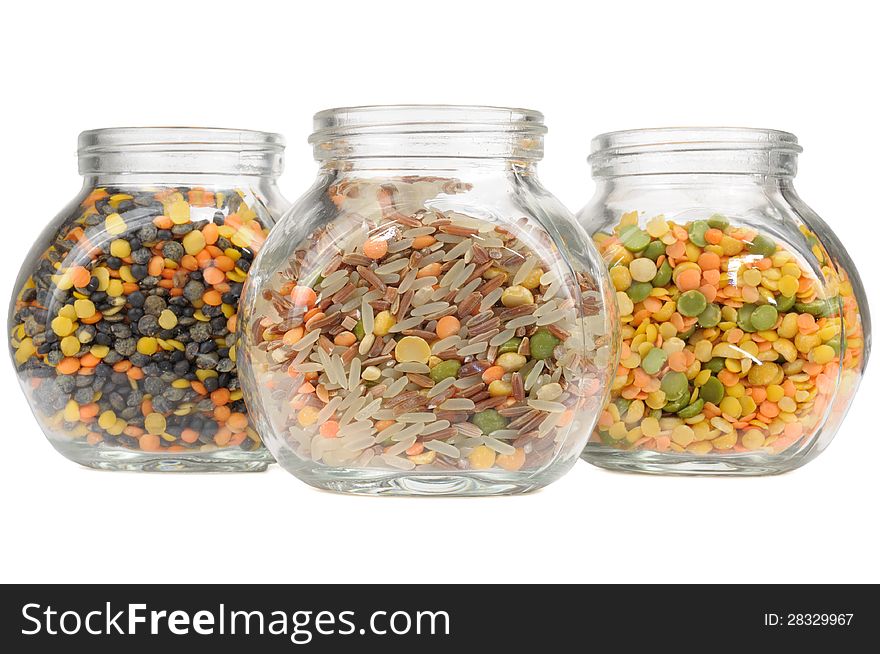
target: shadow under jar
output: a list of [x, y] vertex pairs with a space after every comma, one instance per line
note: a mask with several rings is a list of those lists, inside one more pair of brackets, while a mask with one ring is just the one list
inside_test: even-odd
[[242, 305], [242, 382], [248, 403], [267, 444], [282, 467], [314, 487], [357, 493], [485, 495], [526, 492], [554, 481], [574, 465], [604, 403], [617, 346], [613, 296], [603, 264], [586, 236], [563, 206], [539, 184], [534, 166], [542, 154], [544, 128], [541, 113], [517, 109], [441, 106], [392, 106], [336, 109], [317, 113], [311, 142], [321, 167], [316, 183], [279, 222], [255, 262]]
[[180, 471], [262, 471], [273, 460], [250, 423], [236, 373], [236, 325], [238, 300], [252, 261], [275, 219], [289, 206], [277, 190], [276, 179], [282, 168], [283, 140], [279, 135], [252, 131], [202, 128], [117, 128], [83, 132], [79, 138], [79, 169], [85, 180], [79, 195], [47, 226], [29, 252], [18, 275], [9, 313], [10, 346], [18, 378], [39, 424], [55, 448], [74, 462], [101, 469]]
[[593, 464], [612, 469], [654, 473], [755, 475], [780, 473], [801, 466], [824, 450], [838, 429], [861, 379], [870, 347], [870, 322], [864, 290], [853, 263], [832, 230], [799, 198], [792, 185], [801, 148], [793, 134], [771, 130], [724, 128], [669, 128], [610, 133], [594, 138], [590, 160], [597, 187], [593, 199], [578, 215], [608, 264], [620, 311], [623, 345], [610, 400], [582, 457]]

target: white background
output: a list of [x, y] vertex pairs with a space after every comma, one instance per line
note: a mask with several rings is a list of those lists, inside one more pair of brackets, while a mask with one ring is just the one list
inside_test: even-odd
[[[523, 106], [543, 110], [550, 129], [540, 170], [544, 183], [575, 211], [587, 201], [593, 189], [585, 160], [590, 136], [607, 130], [672, 125], [728, 125], [781, 128], [797, 133], [805, 149], [797, 182], [801, 195], [834, 227], [860, 267], [872, 302], [880, 289], [876, 205], [878, 135], [876, 18], [860, 13], [867, 3], [679, 2], [588, 3], [506, 2], [159, 2], [6, 3], [1, 43], [3, 135], [2, 297], [7, 298], [24, 253], [43, 226], [79, 189], [74, 152], [77, 133], [89, 127], [192, 124], [282, 131], [288, 138], [287, 166], [281, 188], [292, 201], [312, 182], [316, 168], [306, 141], [314, 111], [332, 106], [383, 103], [461, 103]], [[877, 504], [880, 498], [877, 400], [880, 384], [876, 354], [855, 404], [832, 447], [805, 468], [780, 477], [749, 479], [663, 478], [607, 473], [582, 462], [557, 484], [530, 496], [480, 499], [402, 499], [347, 497], [311, 490], [276, 466], [265, 474], [213, 476], [106, 473], [81, 468], [57, 455], [35, 424], [6, 359], [0, 383], [5, 460], [0, 475], [0, 582], [395, 581], [405, 582], [880, 581]]]

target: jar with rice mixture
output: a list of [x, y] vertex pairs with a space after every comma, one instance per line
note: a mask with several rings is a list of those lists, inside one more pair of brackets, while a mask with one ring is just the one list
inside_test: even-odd
[[361, 493], [474, 495], [524, 492], [554, 482], [574, 464], [604, 403], [617, 354], [616, 320], [607, 272], [589, 240], [562, 205], [538, 183], [535, 167], [542, 154], [544, 128], [541, 113], [517, 109], [441, 106], [392, 106], [337, 109], [317, 113], [312, 141], [321, 168], [316, 183], [277, 225], [256, 261], [243, 300], [241, 369], [245, 396], [267, 444], [283, 468], [315, 487]]
[[282, 168], [283, 140], [279, 135], [241, 130], [186, 128], [119, 128], [83, 132], [79, 138], [79, 169], [85, 180], [81, 192], [47, 226], [26, 257], [16, 282], [9, 314], [10, 346], [18, 378], [39, 424], [57, 450], [78, 463], [103, 469], [193, 471], [264, 470], [271, 460], [247, 414], [236, 372], [236, 315], [244, 278], [273, 221], [288, 207], [275, 185]]
[[832, 230], [799, 198], [793, 186], [799, 145], [794, 135], [771, 130], [720, 128], [640, 129], [595, 137], [590, 160], [597, 186], [593, 199], [578, 215], [608, 264], [620, 310], [623, 344], [609, 402], [583, 455], [587, 461], [606, 468], [661, 473], [774, 474], [801, 466], [825, 449], [838, 429], [862, 377], [870, 347], [870, 321], [865, 293], [853, 262]]

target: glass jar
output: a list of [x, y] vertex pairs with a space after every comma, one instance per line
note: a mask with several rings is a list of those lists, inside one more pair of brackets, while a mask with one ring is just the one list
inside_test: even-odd
[[590, 160], [597, 187], [593, 199], [578, 215], [608, 264], [620, 307], [623, 343], [610, 401], [584, 454], [585, 460], [605, 468], [661, 473], [774, 474], [801, 466], [825, 449], [837, 430], [862, 377], [870, 346], [870, 322], [865, 293], [853, 262], [831, 229], [798, 197], [793, 184], [800, 147], [794, 135], [773, 130], [720, 128], [678, 128], [625, 131], [595, 137]]
[[211, 471], [265, 470], [271, 458], [251, 424], [239, 388], [235, 361], [237, 304], [249, 266], [275, 219], [289, 206], [277, 190], [276, 179], [282, 169], [283, 140], [280, 135], [242, 130], [187, 128], [118, 128], [83, 132], [79, 138], [79, 169], [85, 180], [81, 192], [49, 223], [27, 255], [18, 276], [9, 311], [10, 347], [19, 382], [41, 427], [54, 447], [71, 460], [97, 469]]
[[362, 493], [474, 495], [524, 492], [553, 482], [574, 464], [604, 403], [610, 366], [616, 356], [614, 300], [602, 261], [571, 216], [537, 181], [535, 166], [542, 155], [544, 127], [541, 113], [518, 109], [442, 106], [391, 106], [336, 109], [317, 113], [311, 142], [321, 167], [316, 183], [281, 220], [255, 262], [242, 305], [242, 381], [247, 401], [266, 443], [283, 468], [315, 487]]

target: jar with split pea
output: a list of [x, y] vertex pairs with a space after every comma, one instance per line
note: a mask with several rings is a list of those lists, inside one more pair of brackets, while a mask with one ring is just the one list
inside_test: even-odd
[[283, 141], [280, 135], [242, 130], [196, 128], [122, 128], [85, 131], [79, 137], [79, 169], [85, 180], [79, 193], [47, 226], [28, 253], [17, 278], [9, 311], [9, 343], [17, 377], [38, 423], [56, 450], [82, 465], [105, 469], [182, 471], [223, 471], [264, 470], [271, 460], [246, 410], [237, 374], [237, 310], [242, 287], [253, 260], [275, 220], [288, 206], [275, 185], [282, 168]]
[[851, 258], [830, 227], [803, 202], [793, 187], [800, 147], [794, 135], [774, 130], [722, 128], [678, 128], [625, 131], [595, 137], [590, 158], [596, 193], [578, 216], [608, 265], [620, 312], [622, 347], [609, 401], [584, 453], [585, 460], [605, 468], [656, 473], [757, 475], [779, 473], [801, 466], [824, 450], [838, 429], [858, 387], [870, 349], [870, 321], [864, 288]]
[[596, 251], [562, 205], [539, 183], [535, 167], [542, 155], [544, 128], [541, 114], [530, 110], [444, 106], [385, 106], [336, 109], [317, 113], [311, 141], [321, 169], [312, 187], [279, 222], [255, 262], [242, 305], [242, 377], [245, 395], [265, 442], [283, 468], [315, 487], [356, 493], [481, 495], [525, 492], [553, 482], [574, 465], [604, 403], [617, 354], [616, 320], [608, 275]]

